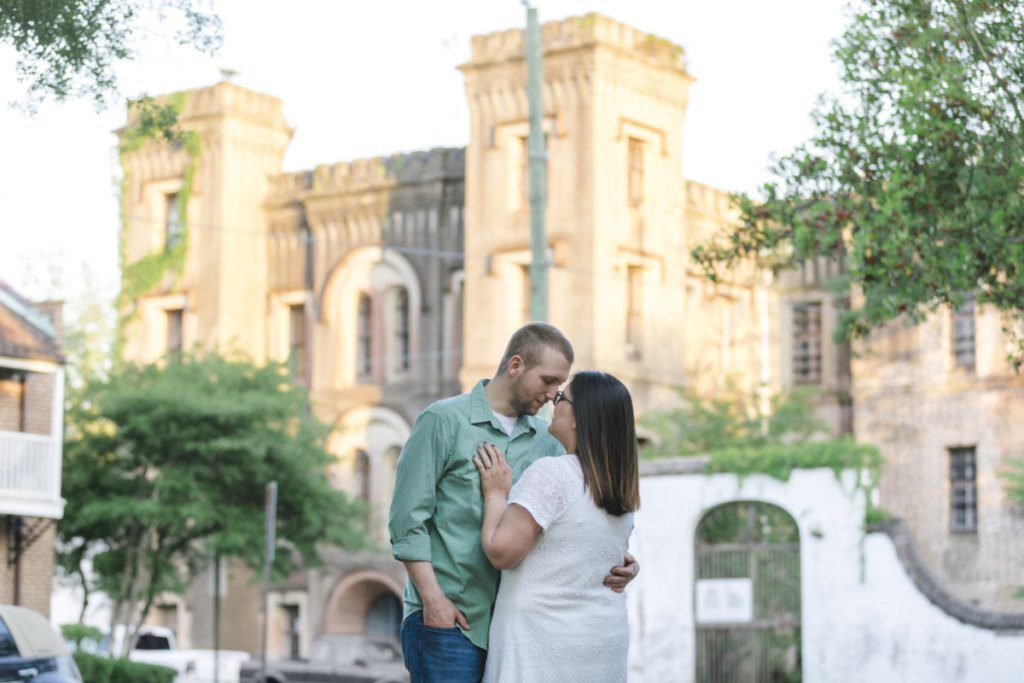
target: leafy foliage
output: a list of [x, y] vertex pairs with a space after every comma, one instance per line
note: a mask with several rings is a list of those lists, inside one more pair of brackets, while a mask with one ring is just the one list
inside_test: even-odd
[[89, 639], [98, 643], [103, 639], [103, 632], [99, 629], [95, 627], [80, 623], [62, 624], [60, 630], [63, 638], [75, 642], [76, 648], [81, 646], [81, 641]]
[[859, 443], [849, 437], [828, 438], [827, 426], [814, 415], [814, 407], [818, 391], [802, 390], [772, 397], [770, 413], [762, 418], [755, 409], [755, 396], [706, 399], [684, 394], [682, 408], [646, 415], [641, 422], [659, 436], [658, 441], [645, 447], [643, 454], [646, 458], [685, 455], [706, 455], [709, 459], [705, 469], [708, 473], [727, 472], [743, 477], [756, 473], [765, 474], [786, 481], [794, 469], [829, 468], [838, 476], [847, 469], [858, 473], [856, 488], [864, 491], [868, 504], [867, 514], [873, 518], [879, 514], [871, 505], [872, 493], [877, 488], [882, 462], [881, 455], [874, 446]]
[[682, 406], [673, 410], [649, 414], [642, 419], [642, 423], [659, 435], [659, 440], [646, 446], [643, 455], [652, 457], [710, 453], [719, 451], [754, 448], [785, 443], [804, 442], [828, 433], [827, 426], [814, 414], [813, 404], [819, 393], [809, 388], [771, 397], [768, 416], [761, 417], [755, 408], [755, 398], [726, 394], [706, 400], [691, 394], [684, 394]]
[[90, 683], [173, 683], [177, 673], [174, 669], [167, 667], [141, 663], [120, 659], [112, 659], [98, 656], [83, 652], [74, 652], [73, 658], [84, 680]]
[[1011, 499], [1022, 513], [1024, 510], [1024, 458], [1017, 458], [1010, 461], [1002, 475], [1007, 485], [1007, 490]]
[[180, 45], [190, 45], [203, 52], [212, 54], [219, 48], [221, 41], [221, 22], [207, 0], [0, 0], [0, 41], [12, 45], [18, 55], [17, 70], [19, 81], [27, 84], [27, 105], [31, 109], [49, 96], [61, 101], [69, 97], [89, 97], [99, 108], [117, 91], [116, 67], [120, 61], [133, 59], [144, 36], [150, 40], [157, 36], [144, 23], [165, 25], [176, 22], [180, 25], [173, 40]]
[[816, 256], [844, 260], [847, 274], [845, 283], [863, 293], [863, 300], [845, 313], [837, 331], [837, 338], [862, 338], [874, 327], [903, 315], [916, 322], [941, 305], [959, 306], [973, 290], [979, 303], [989, 303], [1004, 312], [1014, 346], [1010, 358], [1018, 367], [1024, 360], [1024, 153], [1024, 7], [1024, 0], [868, 0], [862, 2], [834, 51], [842, 70], [843, 93], [822, 98], [814, 114], [817, 131], [810, 141], [776, 163], [773, 180], [762, 187], [762, 197], [737, 196], [743, 224], [730, 234], [698, 247], [693, 254], [713, 280], [720, 270], [757, 257], [777, 267], [792, 267]]
[[97, 578], [93, 588], [104, 591], [115, 604], [115, 618], [125, 623], [141, 623], [157, 595], [166, 591], [181, 593], [213, 554], [241, 558], [256, 570], [262, 564], [264, 486], [273, 479], [278, 482], [278, 535], [285, 552], [278, 552], [274, 573], [284, 577], [296, 562], [315, 564], [318, 560], [317, 544], [329, 542], [355, 548], [363, 542], [363, 509], [330, 486], [325, 470], [334, 459], [323, 447], [328, 428], [311, 416], [306, 392], [292, 383], [284, 366], [274, 364], [263, 367], [210, 353], [172, 358], [164, 364], [117, 366], [108, 378], [89, 385], [90, 402], [71, 411], [64, 460], [65, 515], [58, 528], [63, 565], [90, 559]]
[[[129, 263], [124, 251], [126, 239], [122, 233], [121, 250], [122, 281], [117, 308], [121, 314], [115, 344], [115, 357], [120, 359], [125, 325], [135, 317], [139, 297], [153, 290], [169, 273], [180, 277], [183, 271], [189, 243], [188, 208], [201, 149], [201, 140], [198, 133], [178, 127], [178, 119], [185, 106], [185, 93], [177, 93], [157, 101], [147, 96], [131, 104], [136, 121], [123, 132], [119, 150], [122, 157], [141, 148], [146, 143], [162, 142], [187, 153], [181, 184], [176, 197], [177, 213], [181, 221], [181, 235], [177, 241]], [[121, 197], [123, 213], [129, 179], [127, 173], [122, 180]], [[127, 222], [122, 218], [122, 232], [127, 231]]]

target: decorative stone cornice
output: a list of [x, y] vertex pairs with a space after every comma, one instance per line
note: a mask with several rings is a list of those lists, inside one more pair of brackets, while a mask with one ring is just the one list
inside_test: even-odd
[[[632, 54], [654, 65], [686, 74], [685, 62], [683, 49], [667, 40], [627, 25], [597, 13], [590, 13], [584, 16], [544, 23], [541, 30], [543, 50], [547, 53], [602, 46]], [[459, 67], [463, 71], [523, 58], [524, 50], [524, 32], [520, 28], [476, 36], [472, 38], [470, 60]]]

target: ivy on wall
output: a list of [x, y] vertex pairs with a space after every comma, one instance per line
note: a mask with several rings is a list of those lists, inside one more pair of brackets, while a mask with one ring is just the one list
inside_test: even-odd
[[865, 524], [869, 526], [888, 517], [888, 513], [872, 504], [879, 481], [882, 458], [877, 448], [871, 445], [859, 443], [850, 437], [845, 437], [824, 441], [788, 444], [771, 444], [758, 447], [742, 447], [712, 451], [705, 469], [706, 473], [732, 473], [738, 475], [741, 479], [751, 474], [763, 474], [785, 482], [795, 469], [827, 468], [832, 470], [838, 479], [844, 470], [851, 470], [857, 474], [853, 492], [863, 492], [866, 501]]
[[853, 493], [862, 492], [866, 500], [865, 525], [885, 520], [888, 515], [873, 503], [881, 472], [882, 457], [877, 448], [869, 444], [859, 443], [849, 436], [830, 438], [829, 429], [815, 414], [815, 407], [820, 401], [820, 392], [806, 389], [773, 396], [768, 416], [760, 416], [756, 410], [757, 400], [754, 396], [729, 395], [709, 400], [686, 394], [681, 408], [646, 415], [641, 422], [659, 437], [643, 449], [643, 456], [649, 458], [684, 455], [703, 455], [708, 457], [706, 473], [731, 473], [743, 478], [752, 474], [764, 474], [785, 482], [794, 469], [829, 468], [839, 478], [844, 470], [852, 470], [857, 476]]
[[201, 141], [198, 132], [182, 129], [177, 125], [179, 117], [184, 108], [186, 95], [182, 92], [173, 94], [160, 103], [147, 96], [131, 105], [138, 115], [137, 120], [123, 132], [119, 150], [122, 168], [126, 168], [124, 161], [126, 155], [138, 150], [147, 143], [163, 141], [174, 149], [183, 151], [186, 156], [181, 186], [177, 193], [177, 210], [182, 225], [179, 239], [133, 262], [128, 263], [126, 251], [127, 233], [130, 218], [127, 214], [130, 178], [126, 170], [121, 183], [122, 228], [120, 253], [122, 276], [121, 291], [118, 299], [119, 321], [115, 357], [120, 358], [123, 347], [124, 328], [136, 316], [138, 299], [144, 294], [151, 291], [170, 273], [180, 276], [183, 271], [189, 241], [188, 208], [201, 149]]

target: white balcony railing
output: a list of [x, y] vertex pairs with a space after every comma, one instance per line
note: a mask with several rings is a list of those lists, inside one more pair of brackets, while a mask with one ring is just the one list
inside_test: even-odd
[[64, 502], [60, 497], [61, 473], [61, 450], [59, 441], [52, 436], [14, 432], [0, 431], [0, 514], [35, 516], [57, 518], [62, 516]]

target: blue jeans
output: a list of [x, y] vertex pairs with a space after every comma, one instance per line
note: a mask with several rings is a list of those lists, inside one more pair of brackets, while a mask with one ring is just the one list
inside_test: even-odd
[[474, 645], [457, 627], [449, 629], [428, 627], [423, 622], [423, 610], [410, 614], [404, 621], [401, 628], [401, 636], [404, 662], [411, 676], [411, 683], [479, 683], [483, 676], [486, 657], [486, 651]]

